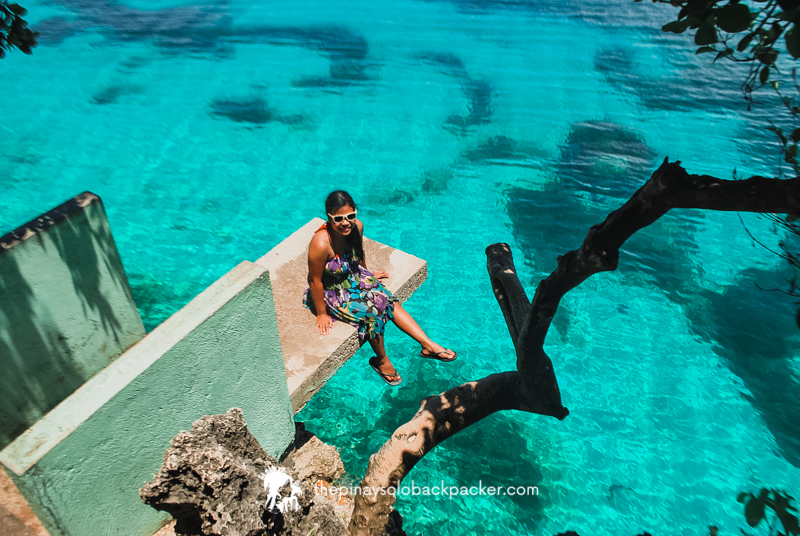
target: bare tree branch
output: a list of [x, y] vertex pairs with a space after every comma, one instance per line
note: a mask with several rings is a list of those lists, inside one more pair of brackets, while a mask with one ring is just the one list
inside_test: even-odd
[[349, 530], [351, 536], [382, 535], [395, 500], [389, 490], [395, 490], [417, 462], [433, 448], [447, 438], [499, 410], [519, 410], [563, 419], [570, 413], [561, 403], [560, 392], [551, 361], [543, 349], [545, 338], [563, 296], [593, 274], [617, 269], [620, 248], [635, 232], [653, 223], [672, 208], [692, 208], [709, 210], [800, 214], [800, 178], [785, 180], [760, 177], [731, 181], [704, 175], [689, 175], [678, 162], [670, 163], [666, 159], [647, 182], [619, 209], [611, 213], [604, 222], [591, 227], [581, 247], [558, 257], [558, 268], [539, 284], [531, 304], [518, 278], [510, 248], [507, 244], [492, 244], [486, 248], [488, 270], [493, 290], [508, 327], [516, 351], [517, 371], [494, 374], [482, 379], [464, 384], [422, 401], [419, 410], [410, 421], [397, 429], [379, 451], [371, 457], [369, 466], [361, 484], [362, 490], [372, 490], [372, 494], [357, 496]]
[[504, 315], [512, 340], [515, 345], [520, 331], [527, 316], [530, 306], [528, 297], [517, 275], [510, 247], [508, 244], [500, 243], [491, 245], [486, 248], [487, 266], [494, 294]]

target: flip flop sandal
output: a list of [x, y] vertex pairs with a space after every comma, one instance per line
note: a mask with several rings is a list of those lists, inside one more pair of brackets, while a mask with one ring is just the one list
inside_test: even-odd
[[369, 361], [368, 363], [383, 380], [388, 384], [392, 386], [396, 386], [403, 382], [401, 377], [396, 380], [391, 381], [387, 378], [394, 375], [390, 374], [386, 374], [380, 371], [380, 369], [375, 366]]
[[[434, 353], [425, 354], [422, 350], [419, 355], [423, 358], [439, 360], [439, 361], [448, 362], [453, 361], [457, 358], [458, 354], [452, 350], [446, 349], [445, 351]], [[452, 358], [450, 358], [448, 352], [453, 352]]]

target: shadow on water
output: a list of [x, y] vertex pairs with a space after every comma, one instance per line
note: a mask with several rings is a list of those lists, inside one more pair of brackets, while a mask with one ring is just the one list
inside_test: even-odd
[[698, 289], [684, 305], [684, 311], [691, 322], [691, 329], [704, 340], [714, 345], [714, 351], [725, 360], [730, 370], [739, 377], [750, 394], [745, 396], [760, 413], [780, 448], [785, 459], [796, 467], [800, 467], [800, 428], [796, 425], [800, 420], [800, 400], [797, 396], [799, 378], [791, 363], [800, 354], [800, 334], [795, 323], [796, 306], [794, 299], [778, 292], [767, 292], [761, 289], [785, 288], [785, 279], [791, 274], [787, 265], [783, 270], [780, 265], [773, 270], [748, 268], [739, 272], [736, 284], [725, 287], [721, 293]]

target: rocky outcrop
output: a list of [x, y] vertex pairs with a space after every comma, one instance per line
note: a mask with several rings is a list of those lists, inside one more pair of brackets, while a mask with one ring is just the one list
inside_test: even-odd
[[[177, 536], [217, 535], [222, 536], [283, 536], [306, 535], [345, 536], [353, 507], [351, 496], [318, 492], [330, 489], [331, 483], [342, 477], [345, 472], [340, 456], [334, 447], [325, 444], [299, 424], [295, 440], [281, 462], [270, 456], [248, 431], [241, 410], [233, 408], [224, 415], [206, 416], [195, 422], [191, 431], [182, 432], [172, 440], [158, 474], [139, 491], [143, 501], [158, 510], [170, 513], [176, 520], [174, 531]], [[394, 511], [387, 529], [387, 535], [404, 536], [401, 517]]]

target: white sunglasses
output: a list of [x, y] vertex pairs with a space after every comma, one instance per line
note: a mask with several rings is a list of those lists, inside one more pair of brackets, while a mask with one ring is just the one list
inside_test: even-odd
[[356, 220], [357, 215], [357, 211], [344, 215], [332, 215], [328, 213], [328, 216], [336, 223], [341, 223], [345, 219], [352, 222]]

